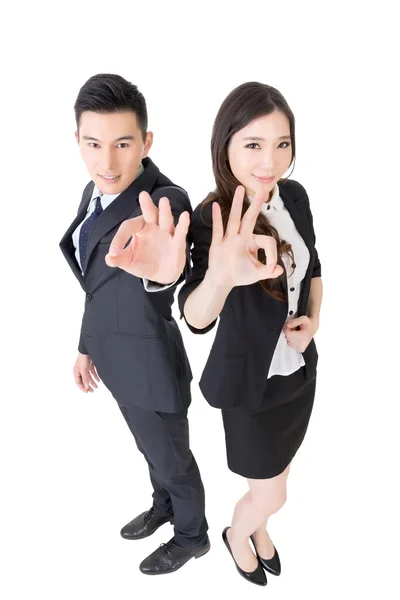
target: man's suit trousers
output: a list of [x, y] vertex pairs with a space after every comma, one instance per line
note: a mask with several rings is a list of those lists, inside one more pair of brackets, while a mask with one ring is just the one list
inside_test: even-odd
[[128, 407], [119, 405], [122, 413], [135, 439], [138, 448], [148, 463], [151, 481], [154, 489], [153, 498], [153, 505], [156, 512], [161, 515], [174, 517], [174, 539], [180, 545], [186, 547], [205, 543], [208, 526], [205, 516], [205, 504], [204, 489], [197, 464], [189, 446], [189, 431], [187, 415], [187, 409], [177, 413], [165, 413], [142, 409], [132, 405]]

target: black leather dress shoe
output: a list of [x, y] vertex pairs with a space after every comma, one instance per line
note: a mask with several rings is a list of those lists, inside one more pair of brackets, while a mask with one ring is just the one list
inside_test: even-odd
[[210, 543], [208, 537], [206, 541], [202, 546], [186, 547], [177, 546], [173, 538], [165, 544], [161, 544], [159, 548], [141, 562], [139, 567], [142, 573], [149, 575], [165, 574], [174, 572], [180, 568], [188, 561], [192, 558], [199, 558], [208, 552], [210, 548]]
[[267, 586], [267, 579], [264, 571], [260, 564], [258, 564], [255, 570], [251, 572], [247, 572], [241, 569], [237, 563], [234, 557], [227, 537], [227, 531], [231, 527], [227, 527], [223, 530], [222, 537], [224, 542], [234, 561], [236, 568], [240, 575], [248, 581], [257, 585], [263, 586]]
[[151, 535], [162, 525], [167, 522], [173, 523], [173, 516], [160, 516], [156, 514], [153, 507], [148, 511], [143, 512], [122, 528], [120, 533], [123, 538], [131, 540], [143, 539]]
[[279, 576], [281, 573], [281, 565], [279, 555], [275, 547], [274, 548], [275, 551], [273, 557], [270, 559], [266, 559], [259, 556], [255, 543], [252, 535], [251, 540], [253, 544], [257, 557], [260, 563], [265, 570], [274, 575]]

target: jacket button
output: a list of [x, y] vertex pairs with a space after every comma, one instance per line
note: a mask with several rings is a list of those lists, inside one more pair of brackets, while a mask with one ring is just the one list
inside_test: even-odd
[[87, 299], [90, 300], [92, 299], [92, 295], [89, 293], [87, 293], [86, 296]]

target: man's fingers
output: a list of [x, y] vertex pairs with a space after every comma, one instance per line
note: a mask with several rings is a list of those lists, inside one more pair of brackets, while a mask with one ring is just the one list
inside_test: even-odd
[[142, 216], [137, 217], [132, 219], [127, 219], [121, 224], [110, 245], [109, 252], [108, 256], [113, 257], [118, 256], [122, 252], [130, 238], [136, 233], [138, 233], [143, 228], [144, 224], [144, 220]]
[[92, 364], [89, 369], [94, 378], [99, 382], [101, 381], [96, 369], [94, 365], [95, 364]]
[[146, 223], [158, 224], [159, 212], [157, 208], [154, 204], [150, 196], [147, 192], [141, 192], [139, 195], [139, 201], [142, 211], [143, 218]]
[[224, 234], [223, 229], [223, 224], [220, 206], [218, 202], [213, 202], [212, 207], [212, 244], [214, 244], [222, 242]]
[[92, 376], [91, 372], [89, 370], [88, 372], [88, 382], [92, 387], [96, 388], [98, 387]]
[[132, 239], [127, 248], [119, 250], [117, 254], [112, 255], [112, 246], [111, 246], [108, 254], [106, 255], [105, 260], [106, 264], [110, 267], [117, 267], [124, 268], [129, 266], [132, 260], [138, 241], [136, 235], [132, 235]]
[[89, 386], [89, 381], [88, 372], [82, 371], [81, 374], [82, 381], [84, 386], [87, 391], [90, 391]]
[[226, 233], [227, 237], [230, 237], [238, 234], [240, 226], [244, 195], [245, 193], [245, 188], [242, 186], [237, 186], [232, 202], [230, 213], [227, 225]]
[[190, 215], [188, 211], [184, 211], [184, 212], [180, 214], [178, 222], [175, 228], [174, 236], [174, 240], [179, 246], [186, 245], [186, 239], [190, 223]]
[[87, 393], [88, 390], [87, 389], [85, 386], [82, 376], [81, 372], [77, 371], [74, 370], [74, 379], [76, 384], [83, 392]]
[[87, 391], [84, 386], [83, 382], [80, 375], [74, 377], [76, 385], [78, 386], [80, 390], [86, 393], [87, 393]]
[[160, 229], [164, 230], [173, 235], [174, 229], [174, 221], [169, 201], [167, 197], [162, 197], [159, 202], [159, 211], [158, 220]]

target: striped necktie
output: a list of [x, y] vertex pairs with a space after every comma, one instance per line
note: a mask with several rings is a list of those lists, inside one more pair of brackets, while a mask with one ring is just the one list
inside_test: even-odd
[[86, 255], [88, 239], [91, 229], [98, 216], [103, 210], [101, 203], [101, 198], [97, 196], [96, 201], [95, 209], [92, 213], [83, 223], [80, 231], [79, 242], [79, 247], [80, 259], [82, 271], [84, 271], [86, 266], [85, 262], [86, 260]]

